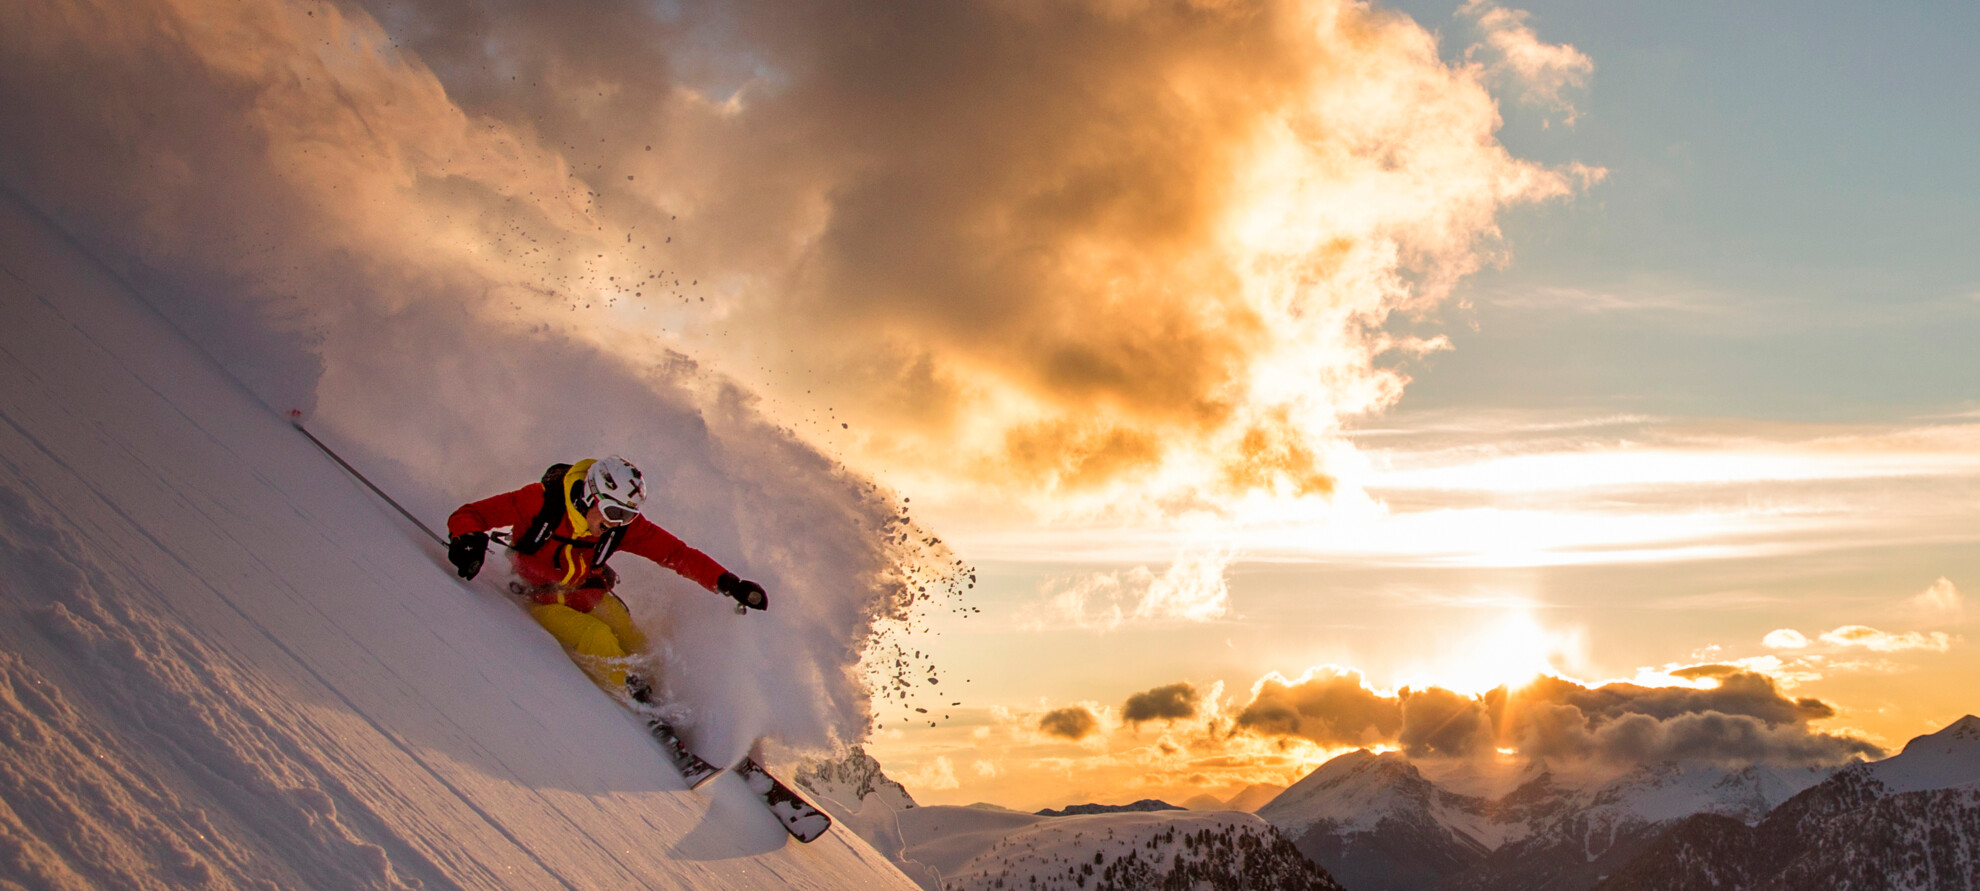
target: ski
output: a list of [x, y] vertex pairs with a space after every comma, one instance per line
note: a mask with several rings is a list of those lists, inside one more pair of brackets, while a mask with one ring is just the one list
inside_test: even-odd
[[745, 756], [733, 769], [743, 780], [750, 790], [759, 797], [789, 834], [800, 842], [808, 843], [823, 835], [833, 825], [830, 817], [801, 797], [789, 787], [769, 773], [752, 758]]
[[656, 718], [647, 720], [648, 732], [661, 746], [663, 751], [673, 763], [690, 789], [696, 789], [721, 772], [720, 768], [688, 750], [670, 725]]

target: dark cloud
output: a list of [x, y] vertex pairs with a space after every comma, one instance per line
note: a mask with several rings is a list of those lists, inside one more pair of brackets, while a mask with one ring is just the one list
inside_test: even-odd
[[1403, 723], [1397, 741], [1411, 757], [1465, 757], [1488, 753], [1494, 749], [1495, 733], [1483, 700], [1435, 687], [1418, 690], [1405, 689], [1400, 695]]
[[1816, 699], [1790, 699], [1782, 695], [1773, 679], [1763, 674], [1744, 671], [1719, 672], [1716, 666], [1705, 667], [1719, 682], [1708, 690], [1683, 687], [1645, 687], [1621, 682], [1591, 689], [1558, 678], [1544, 678], [1517, 692], [1522, 702], [1547, 701], [1572, 705], [1597, 722], [1629, 714], [1644, 715], [1655, 718], [1671, 718], [1683, 714], [1709, 711], [1755, 718], [1767, 724], [1797, 724], [1834, 716], [1834, 709]]
[[1467, 696], [1439, 688], [1405, 689], [1391, 698], [1363, 688], [1359, 674], [1336, 670], [1321, 671], [1295, 685], [1269, 678], [1239, 714], [1237, 728], [1259, 735], [1304, 738], [1326, 746], [1393, 744], [1415, 757], [1465, 757], [1489, 754], [1498, 747], [1511, 747], [1530, 757], [1632, 764], [1646, 761], [1696, 759], [1728, 763], [1835, 764], [1856, 756], [1877, 756], [1882, 751], [1862, 739], [1813, 730], [1808, 723], [1835, 715], [1833, 707], [1817, 699], [1786, 697], [1769, 676], [1719, 664], [1680, 670], [1676, 676], [1715, 678], [1715, 688], [1651, 687], [1620, 683], [1591, 688], [1558, 678], [1543, 678], [1519, 690], [1498, 689], [1481, 696]]
[[1301, 737], [1325, 746], [1370, 745], [1393, 741], [1404, 723], [1400, 701], [1379, 695], [1364, 686], [1361, 675], [1356, 672], [1327, 669], [1318, 671], [1294, 684], [1274, 676], [1261, 683], [1252, 701], [1237, 715], [1238, 728], [1263, 735]]
[[1083, 706], [1071, 706], [1047, 712], [1039, 721], [1039, 729], [1049, 735], [1075, 741], [1081, 740], [1098, 730], [1098, 720], [1092, 712]]
[[1158, 720], [1171, 721], [1188, 719], [1196, 716], [1201, 696], [1194, 686], [1186, 682], [1178, 682], [1131, 695], [1126, 701], [1123, 712], [1124, 721], [1135, 724]]
[[1770, 724], [1754, 717], [1709, 711], [1686, 713], [1662, 719], [1643, 714], [1626, 714], [1608, 721], [1592, 721], [1572, 705], [1542, 704], [1522, 709], [1515, 744], [1523, 753], [1538, 757], [1569, 759], [1596, 759], [1619, 764], [1636, 764], [1670, 760], [1704, 760], [1739, 764], [1834, 765], [1855, 757], [1881, 758], [1882, 749], [1858, 738], [1813, 731], [1801, 725]]

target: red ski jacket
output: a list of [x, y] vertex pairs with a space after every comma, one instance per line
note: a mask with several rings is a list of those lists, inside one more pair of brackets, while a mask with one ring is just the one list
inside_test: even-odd
[[[592, 543], [596, 542], [601, 530], [591, 529], [575, 535], [572, 513], [567, 510], [550, 540], [532, 554], [510, 551], [511, 560], [518, 574], [529, 584], [547, 589], [535, 598], [542, 603], [560, 603], [582, 612], [590, 612], [609, 591], [605, 586], [578, 587], [594, 575]], [[641, 515], [628, 525], [617, 551], [634, 553], [667, 568], [713, 592], [726, 568]], [[545, 489], [539, 481], [513, 491], [463, 505], [449, 516], [447, 525], [449, 537], [507, 527], [519, 530], [529, 525], [543, 507]], [[572, 539], [580, 544], [568, 544], [556, 538]]]

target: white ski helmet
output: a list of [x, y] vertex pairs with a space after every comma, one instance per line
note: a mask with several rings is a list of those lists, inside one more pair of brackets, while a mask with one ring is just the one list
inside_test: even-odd
[[637, 517], [646, 496], [646, 489], [640, 471], [633, 465], [621, 457], [616, 455], [593, 462], [586, 472], [585, 483], [587, 494], [594, 499], [607, 523], [611, 525], [624, 525]]

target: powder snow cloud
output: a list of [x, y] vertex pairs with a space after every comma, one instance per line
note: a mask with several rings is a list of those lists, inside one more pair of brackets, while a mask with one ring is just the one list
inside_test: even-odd
[[[764, 415], [757, 396], [706, 364], [617, 317], [636, 293], [659, 294], [658, 273], [678, 264], [654, 208], [613, 210], [548, 132], [466, 110], [440, 78], [363, 11], [330, 4], [29, 0], [0, 10], [0, 185], [72, 234], [276, 411], [297, 410], [435, 526], [455, 504], [533, 481], [548, 463], [619, 452], [645, 466], [653, 491], [648, 513], [677, 534], [770, 589], [777, 608], [741, 623], [715, 597], [637, 561], [618, 561], [636, 615], [670, 631], [659, 659], [669, 698], [692, 711], [684, 720], [732, 738], [703, 738], [710, 748], [736, 750], [764, 733], [805, 748], [864, 736], [872, 702], [856, 671], [863, 646], [908, 611], [917, 574], [946, 559], [905, 533], [891, 544], [874, 531], [900, 525], [894, 500]], [[810, 666], [799, 682], [761, 670], [772, 663]]]

